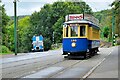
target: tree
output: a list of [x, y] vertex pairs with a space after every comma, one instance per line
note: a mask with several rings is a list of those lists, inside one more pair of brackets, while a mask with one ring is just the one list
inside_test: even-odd
[[[105, 40], [104, 39], [105, 36], [108, 37], [108, 41], [112, 41], [112, 10], [110, 9], [105, 10], [99, 11], [94, 13], [94, 15], [99, 21], [99, 27], [100, 27], [102, 31], [101, 34], [101, 39]], [[107, 35], [103, 35], [104, 29], [106, 29], [106, 26], [109, 30], [109, 34]]]
[[5, 43], [4, 41], [5, 46], [6, 46], [12, 51], [14, 51], [14, 26], [13, 21], [12, 21], [8, 22], [8, 24], [6, 25], [6, 29], [5, 36], [2, 37], [6, 37], [3, 39], [5, 39]]
[[10, 19], [5, 12], [4, 6], [6, 5], [2, 5], [2, 9], [1, 7], [2, 11], [2, 33], [5, 33], [5, 27], [9, 21]]
[[51, 13], [52, 8], [51, 10], [52, 6], [50, 4], [45, 4], [47, 5], [44, 5], [43, 9], [42, 7], [40, 12], [35, 12], [31, 15], [30, 20], [31, 25], [30, 32], [30, 36], [32, 39], [32, 36], [36, 35], [40, 36], [38, 35], [42, 35], [44, 38], [44, 46], [45, 50], [46, 50], [50, 49], [52, 42], [52, 31], [53, 33], [52, 26], [52, 22], [51, 17], [52, 11]]
[[[29, 36], [30, 31], [27, 30], [30, 28], [30, 18], [31, 17], [27, 16], [23, 18], [18, 20], [17, 35], [17, 40], [18, 44], [17, 42], [18, 46], [17, 44], [18, 48], [18, 52], [29, 52], [31, 48], [32, 44], [31, 38]], [[6, 29], [6, 40], [5, 44], [10, 50], [14, 51], [14, 22], [12, 20], [7, 24]]]
[[[7, 44], [6, 39], [7, 35], [6, 34], [6, 26], [10, 19], [5, 12], [5, 10], [4, 5], [0, 5], [0, 14], [3, 14], [1, 15], [0, 16], [1, 22], [0, 23], [3, 25], [0, 25], [0, 30], [2, 30], [0, 33], [0, 42], [1, 40], [3, 45], [5, 45], [6, 42]], [[2, 35], [2, 36], [1, 37], [1, 35]]]
[[55, 24], [53, 26], [54, 33], [55, 43], [62, 43], [62, 32], [64, 19], [62, 16], [61, 18], [59, 18]]
[[109, 34], [109, 26], [108, 28], [107, 26], [103, 28], [103, 33], [104, 37], [108, 38]]
[[28, 29], [30, 28], [30, 18], [31, 17], [27, 16], [23, 18], [18, 21], [18, 27], [17, 32], [18, 30], [17, 34], [18, 46], [18, 52], [29, 52], [31, 49], [32, 45], [32, 41], [30, 40], [33, 39], [29, 37], [29, 33]]

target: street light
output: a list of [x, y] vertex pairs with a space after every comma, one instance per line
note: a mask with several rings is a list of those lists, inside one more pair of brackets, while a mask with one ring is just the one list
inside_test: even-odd
[[14, 45], [15, 51], [15, 55], [17, 55], [17, 30], [16, 32], [17, 28], [17, 11], [16, 6], [17, 8], [17, 3], [16, 2], [18, 1], [14, 0], [13, 4], [14, 2], [14, 43], [15, 47]]
[[112, 21], [112, 44], [114, 47], [114, 40], [115, 28], [115, 14], [118, 7], [116, 9], [115, 6], [113, 6], [113, 11], [112, 16], [113, 14]]
[[115, 12], [113, 8], [112, 19], [112, 44], [114, 47], [114, 40], [113, 42], [114, 38], [113, 39], [114, 36], [114, 27], [115, 23], [114, 20], [115, 22], [115, 17], [114, 12]]

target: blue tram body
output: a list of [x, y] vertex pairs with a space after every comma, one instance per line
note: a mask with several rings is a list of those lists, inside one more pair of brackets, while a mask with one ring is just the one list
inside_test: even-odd
[[[63, 51], [66, 52], [83, 52], [87, 51], [88, 47], [88, 43], [89, 43], [87, 39], [88, 38], [80, 38], [82, 39], [78, 38], [64, 38], [63, 41]], [[72, 42], [72, 40], [76, 40], [76, 47], [75, 48], [71, 46]]]
[[[98, 40], [89, 40], [86, 38], [72, 38], [68, 39], [70, 38], [66, 38], [64, 39], [63, 40], [63, 51], [68, 53], [72, 53], [75, 52], [73, 53], [83, 52], [87, 52], [87, 50], [90, 50], [94, 48], [98, 48], [100, 45], [100, 41]], [[75, 48], [71, 46], [72, 42], [71, 40], [76, 40], [76, 47]]]
[[[86, 58], [87, 55], [85, 54], [89, 53], [89, 55], [92, 55], [98, 52], [98, 49], [100, 45], [100, 32], [99, 34], [100, 29], [97, 24], [99, 23], [97, 21], [93, 16], [92, 19], [90, 15], [88, 15], [84, 16], [84, 20], [83, 18], [83, 14], [70, 14], [72, 15], [67, 15], [66, 17], [66, 21], [63, 26], [63, 42], [62, 40], [63, 46], [63, 55], [68, 55], [69, 52], [69, 56], [71, 55], [75, 55], [73, 56], [78, 55], [76, 56], [82, 55]], [[92, 20], [94, 21], [91, 21]]]

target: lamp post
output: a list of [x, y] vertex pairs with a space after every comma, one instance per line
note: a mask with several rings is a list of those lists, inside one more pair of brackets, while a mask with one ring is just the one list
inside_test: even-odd
[[113, 7], [112, 18], [112, 44], [114, 47], [114, 36], [115, 32], [114, 34], [115, 22], [115, 11]]
[[13, 4], [14, 2], [14, 45], [15, 51], [15, 55], [17, 55], [17, 30], [16, 32], [17, 28], [17, 13], [16, 6], [17, 8], [16, 0], [14, 0]]

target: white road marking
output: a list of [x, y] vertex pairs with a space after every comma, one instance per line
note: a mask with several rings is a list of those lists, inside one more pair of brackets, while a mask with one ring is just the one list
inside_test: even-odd
[[105, 60], [105, 58], [102, 60], [95, 66], [86, 74], [82, 77], [83, 79], [83, 80], [89, 76], [101, 63]]
[[102, 62], [106, 60], [106, 57], [110, 55], [113, 51], [113, 48], [110, 53], [104, 58], [95, 66], [86, 74], [82, 77], [83, 78], [79, 80], [84, 80], [85, 79], [97, 68]]

